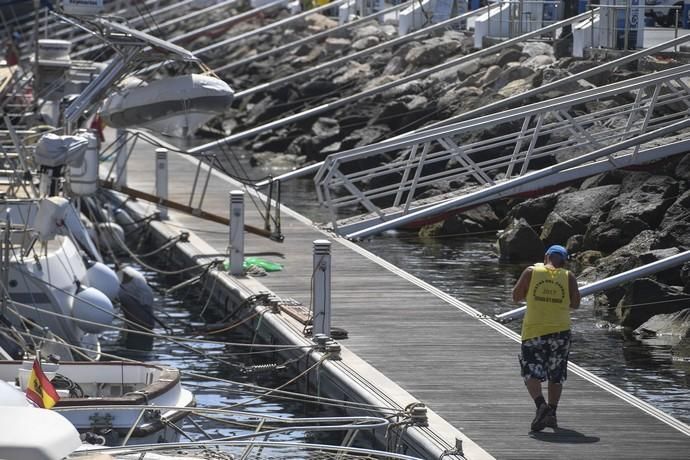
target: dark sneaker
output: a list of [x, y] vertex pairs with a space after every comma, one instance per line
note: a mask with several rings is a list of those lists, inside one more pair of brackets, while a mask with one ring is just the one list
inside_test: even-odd
[[556, 418], [556, 414], [554, 414], [553, 409], [552, 410], [549, 406], [549, 411], [544, 418], [544, 424], [546, 427], [555, 429], [558, 428], [558, 421]]
[[547, 404], [543, 404], [536, 410], [536, 414], [531, 424], [531, 431], [537, 432], [542, 430], [546, 427], [545, 420], [549, 413], [549, 409]]

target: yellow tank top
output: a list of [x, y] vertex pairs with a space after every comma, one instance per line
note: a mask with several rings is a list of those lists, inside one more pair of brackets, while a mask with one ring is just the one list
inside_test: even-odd
[[570, 316], [569, 311], [570, 301], [568, 275], [568, 271], [560, 268], [556, 269], [548, 268], [540, 263], [533, 266], [530, 283], [526, 299], [527, 307], [522, 326], [522, 340], [562, 331], [570, 329]]

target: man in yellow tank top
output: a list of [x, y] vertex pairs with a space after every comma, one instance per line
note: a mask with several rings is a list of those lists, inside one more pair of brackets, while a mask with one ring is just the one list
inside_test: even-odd
[[[543, 264], [539, 263], [525, 269], [513, 289], [512, 295], [515, 302], [526, 300], [527, 306], [522, 326], [522, 340], [520, 360], [521, 371], [526, 387], [536, 406], [536, 414], [531, 426], [531, 431], [541, 431], [546, 427], [557, 428], [556, 410], [562, 391], [562, 385], [567, 377], [567, 364], [570, 345], [570, 309], [577, 309], [580, 304], [580, 295], [575, 276], [564, 267], [568, 257], [567, 251], [562, 245], [552, 245], [546, 252]], [[542, 382], [548, 381], [548, 404], [542, 394]]]

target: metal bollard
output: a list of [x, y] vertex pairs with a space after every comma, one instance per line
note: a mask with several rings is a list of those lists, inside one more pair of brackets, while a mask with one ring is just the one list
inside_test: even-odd
[[230, 191], [230, 227], [229, 231], [230, 257], [230, 271], [232, 275], [237, 276], [244, 275], [243, 263], [244, 257], [244, 191]]
[[331, 243], [327, 240], [315, 240], [313, 243], [313, 283], [312, 287], [314, 306], [314, 311], [312, 337], [314, 337], [318, 334], [322, 334], [329, 338], [331, 337], [331, 256], [330, 251]]
[[127, 186], [127, 163], [128, 157], [126, 136], [127, 138], [127, 131], [124, 129], [116, 129], [117, 148], [116, 159], [115, 158], [116, 166], [115, 170], [116, 184], [119, 186]]
[[[156, 196], [167, 201], [168, 197], [168, 176], [167, 153], [167, 149], [163, 148], [158, 148], [155, 150], [156, 154], [156, 162], [155, 185]], [[167, 207], [159, 203], [158, 208], [160, 217], [163, 221], [168, 218], [168, 211]]]

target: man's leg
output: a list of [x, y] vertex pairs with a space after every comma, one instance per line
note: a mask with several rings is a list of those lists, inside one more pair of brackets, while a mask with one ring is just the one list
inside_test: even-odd
[[563, 387], [562, 383], [555, 383], [549, 380], [548, 385], [548, 404], [554, 408], [557, 407], [560, 399]]
[[522, 353], [520, 357], [521, 373], [528, 392], [534, 401], [536, 408], [536, 413], [531, 425], [531, 431], [540, 431], [546, 427], [544, 420], [549, 411], [548, 406], [543, 396], [541, 382], [546, 379], [545, 370], [545, 362], [541, 348], [543, 344], [540, 338], [523, 341], [521, 349]]
[[[542, 391], [542, 386], [541, 381], [535, 378], [528, 378], [525, 382], [526, 387], [528, 392], [532, 399], [536, 401], [539, 397], [543, 398]], [[550, 395], [550, 385], [549, 387], [549, 397]]]

